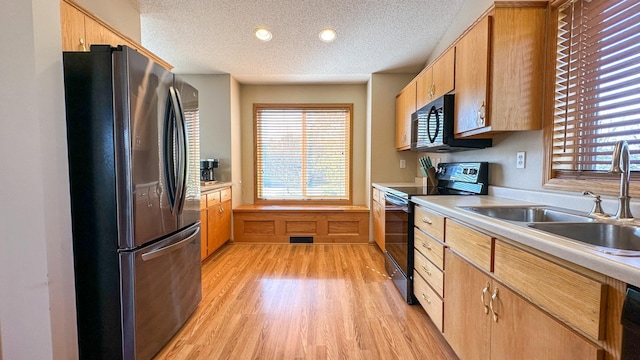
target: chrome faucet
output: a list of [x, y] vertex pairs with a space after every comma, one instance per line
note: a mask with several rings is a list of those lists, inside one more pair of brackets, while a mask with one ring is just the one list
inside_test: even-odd
[[618, 209], [616, 215], [616, 219], [633, 219], [630, 208], [629, 184], [630, 176], [630, 155], [627, 141], [623, 140], [616, 142], [612, 156], [612, 169], [608, 172], [615, 174], [620, 174], [620, 189]]

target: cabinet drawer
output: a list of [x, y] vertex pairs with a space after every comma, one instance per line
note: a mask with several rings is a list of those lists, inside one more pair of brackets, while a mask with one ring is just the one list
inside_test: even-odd
[[205, 195], [201, 195], [200, 200], [200, 209], [206, 209], [207, 205], [207, 196]]
[[414, 294], [436, 326], [442, 333], [443, 330], [443, 301], [429, 286], [425, 280], [420, 275], [416, 275], [414, 278]]
[[415, 226], [421, 229], [436, 239], [440, 241], [445, 241], [444, 236], [445, 222], [444, 217], [419, 206], [416, 206], [414, 220]]
[[415, 228], [414, 235], [414, 248], [420, 252], [428, 259], [440, 269], [444, 269], [444, 244], [423, 233], [423, 232]]
[[421, 275], [440, 297], [444, 297], [444, 275], [443, 271], [436, 266], [432, 263], [423, 255], [418, 251], [414, 251], [414, 270]]
[[215, 191], [206, 195], [207, 197], [207, 207], [210, 207], [220, 203], [220, 191]]
[[446, 226], [446, 244], [452, 249], [474, 263], [481, 268], [487, 271], [491, 271], [492, 247], [492, 238], [489, 236], [466, 227], [453, 221], [447, 221]]
[[221, 190], [220, 191], [220, 202], [224, 202], [231, 199], [231, 192], [230, 188], [226, 188]]
[[605, 285], [540, 257], [497, 240], [495, 246], [494, 274], [499, 280], [512, 287], [531, 301], [592, 338], [599, 340], [603, 339], [604, 334], [605, 296]]

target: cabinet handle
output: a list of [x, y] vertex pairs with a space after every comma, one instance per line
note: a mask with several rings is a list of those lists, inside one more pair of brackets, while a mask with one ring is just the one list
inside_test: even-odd
[[221, 205], [219, 208], [219, 212], [222, 213], [224, 212], [224, 209]]
[[433, 250], [432, 249], [426, 242], [422, 241], [422, 246], [427, 249], [429, 250]]
[[430, 271], [423, 265], [421, 265], [421, 268], [430, 276], [432, 275]]
[[486, 284], [484, 288], [482, 290], [481, 298], [482, 304], [484, 308], [485, 314], [488, 314], [489, 312], [489, 307], [486, 303], [485, 299], [485, 295], [489, 292], [489, 288], [490, 286], [489, 282], [486, 282]]
[[490, 301], [489, 306], [493, 315], [493, 319], [495, 323], [496, 322], [498, 321], [498, 315], [495, 310], [494, 308], [493, 301], [497, 299], [498, 295], [498, 288], [495, 288]]
[[422, 298], [429, 304], [431, 304], [431, 300], [429, 298], [428, 299], [424, 293], [421, 293]]
[[435, 82], [432, 82], [429, 93], [430, 94], [430, 98], [432, 98], [432, 100], [435, 95]]
[[83, 51], [87, 51], [86, 45], [84, 40], [83, 38], [79, 38], [79, 42], [81, 46], [82, 44], [82, 49]]
[[485, 118], [486, 109], [485, 108], [485, 104], [484, 100], [481, 104], [480, 108], [478, 110], [478, 118], [479, 118], [481, 123], [484, 124]]
[[422, 218], [422, 222], [430, 225], [432, 224], [432, 220], [430, 218], [424, 217]]

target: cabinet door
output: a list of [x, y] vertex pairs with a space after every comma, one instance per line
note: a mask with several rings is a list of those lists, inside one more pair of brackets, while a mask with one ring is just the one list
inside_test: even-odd
[[205, 209], [201, 210], [201, 215], [200, 219], [201, 223], [201, 260], [204, 260], [208, 255], [207, 247], [208, 245], [208, 226], [207, 211], [208, 210]]
[[85, 28], [85, 15], [79, 11], [79, 10], [63, 1], [61, 1], [60, 4], [61, 26], [62, 30], [62, 51], [84, 51], [88, 50], [88, 46], [86, 45]]
[[487, 16], [469, 31], [456, 45], [455, 64], [456, 73], [455, 78], [456, 93], [455, 106], [456, 110], [455, 133], [457, 134], [487, 126], [490, 113], [488, 98], [488, 81], [490, 58], [490, 35], [491, 17]]
[[404, 88], [396, 98], [396, 150], [406, 150], [410, 149], [411, 141], [411, 116], [416, 110], [416, 82], [412, 81], [408, 86]]
[[444, 324], [444, 334], [446, 339], [458, 356], [462, 359], [470, 360], [474, 359], [483, 360], [489, 359], [490, 343], [490, 330], [491, 320], [488, 306], [490, 298], [490, 278], [486, 275], [449, 250], [447, 248], [446, 256], [445, 291]]
[[518, 359], [544, 359], [548, 360], [581, 359], [600, 359], [602, 355], [602, 350], [564, 326], [537, 308], [496, 281], [493, 285], [492, 294], [496, 294], [492, 302], [492, 308], [498, 317], [492, 318], [491, 335], [491, 359], [503, 360]]
[[433, 90], [434, 86], [433, 79], [434, 72], [433, 71], [433, 67], [430, 66], [421, 72], [416, 78], [416, 109], [419, 109], [431, 102], [434, 98]]
[[433, 64], [433, 86], [432, 91], [434, 100], [454, 90], [455, 86], [454, 71], [455, 73], [455, 48], [451, 48]]
[[231, 201], [225, 201], [220, 204], [219, 209], [218, 228], [216, 232], [218, 236], [217, 241], [217, 245], [216, 249], [223, 245], [226, 241], [230, 239], [231, 235]]
[[385, 229], [384, 205], [378, 202], [373, 202], [373, 221], [374, 239], [382, 251], [386, 250], [385, 249], [385, 239], [384, 237]]
[[87, 17], [85, 20], [85, 31], [86, 35], [87, 47], [89, 49], [90, 45], [99, 44], [107, 44], [112, 46], [123, 45], [131, 45], [128, 41], [111, 31], [107, 28], [100, 24], [96, 21]]

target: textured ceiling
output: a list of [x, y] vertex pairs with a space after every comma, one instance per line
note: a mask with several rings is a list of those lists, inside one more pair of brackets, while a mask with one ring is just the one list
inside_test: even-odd
[[[232, 74], [240, 83], [249, 84], [284, 83], [366, 83], [371, 73], [409, 73], [418, 72], [465, 2], [474, 0], [276, 0], [272, 1], [240, 0], [129, 0], [140, 10], [142, 41], [144, 46], [173, 65], [177, 74]], [[339, 36], [333, 43], [322, 43], [317, 34], [325, 27], [335, 28]], [[273, 40], [262, 43], [252, 35], [256, 27], [266, 27], [273, 32]]]

